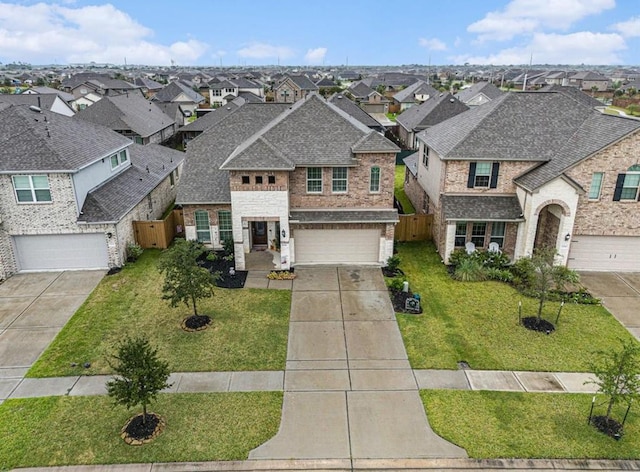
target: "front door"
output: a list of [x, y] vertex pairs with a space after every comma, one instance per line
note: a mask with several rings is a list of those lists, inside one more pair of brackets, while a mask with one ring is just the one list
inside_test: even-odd
[[252, 223], [252, 240], [253, 246], [267, 245], [267, 226], [266, 222], [262, 221], [256, 221]]

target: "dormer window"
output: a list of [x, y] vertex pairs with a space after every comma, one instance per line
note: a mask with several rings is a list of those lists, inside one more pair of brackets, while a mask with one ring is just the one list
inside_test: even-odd
[[111, 169], [114, 170], [119, 167], [125, 164], [128, 160], [127, 151], [123, 150], [118, 153], [115, 154], [110, 157], [111, 165]]

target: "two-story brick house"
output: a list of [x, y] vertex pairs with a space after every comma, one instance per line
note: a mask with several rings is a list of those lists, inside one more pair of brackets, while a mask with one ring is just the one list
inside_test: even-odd
[[640, 266], [640, 160], [640, 121], [605, 115], [564, 93], [509, 93], [452, 118], [418, 134], [417, 181], [424, 192], [423, 201], [413, 202], [417, 207], [434, 214], [434, 239], [445, 263], [453, 250], [471, 242], [478, 248], [488, 248], [489, 243], [496, 242], [502, 250], [513, 258], [529, 255], [538, 246], [556, 247], [560, 261], [575, 269], [592, 270], [637, 270]]
[[178, 192], [177, 202], [183, 205], [187, 239], [196, 239], [218, 248], [226, 238], [233, 238], [238, 270], [245, 267], [245, 253], [277, 247], [280, 263], [275, 266], [284, 269], [298, 264], [348, 263], [384, 264], [392, 254], [394, 229], [398, 217], [393, 205], [394, 168], [397, 146], [314, 93], [307, 98], [292, 105], [273, 103], [247, 103], [189, 143], [184, 174]]
[[318, 87], [305, 75], [285, 75], [283, 79], [276, 84], [273, 88], [274, 96], [274, 101], [280, 103], [294, 103], [307, 97], [310, 93], [318, 91]]
[[134, 144], [127, 138], [102, 126], [27, 106], [4, 106], [0, 105], [0, 184], [0, 279], [21, 271], [120, 267], [126, 261], [126, 244], [135, 242], [132, 220], [159, 218], [173, 200], [183, 153], [156, 145], [142, 146]]

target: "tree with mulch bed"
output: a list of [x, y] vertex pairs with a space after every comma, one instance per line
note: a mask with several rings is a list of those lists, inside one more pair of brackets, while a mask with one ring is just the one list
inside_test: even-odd
[[131, 408], [140, 405], [143, 409], [142, 413], [131, 418], [122, 429], [121, 435], [128, 444], [139, 445], [152, 441], [164, 428], [165, 423], [162, 417], [155, 413], [147, 413], [147, 406], [155, 399], [160, 391], [171, 386], [167, 381], [170, 374], [168, 363], [159, 359], [156, 351], [143, 336], [134, 338], [127, 338], [118, 345], [117, 353], [113, 357], [117, 362], [111, 366], [117, 375], [106, 383], [108, 395], [114, 399], [116, 403]]
[[[586, 382], [598, 385], [598, 392], [608, 396], [609, 398], [605, 415], [601, 415], [590, 417], [590, 422], [600, 431], [616, 439], [621, 438], [625, 421], [633, 400], [640, 398], [640, 347], [637, 342], [622, 342], [622, 349], [616, 351], [600, 352], [598, 360], [592, 364], [592, 370], [597, 379]], [[626, 404], [627, 412], [622, 422], [612, 418], [612, 409], [619, 404]]]
[[554, 324], [542, 318], [543, 309], [550, 292], [555, 289], [564, 291], [567, 284], [575, 284], [579, 282], [578, 273], [564, 266], [555, 264], [556, 250], [550, 247], [544, 247], [535, 250], [533, 256], [519, 259], [514, 266], [519, 278], [528, 289], [530, 294], [539, 300], [537, 313], [536, 317], [528, 317], [522, 318], [521, 322], [527, 329], [549, 333], [555, 330]]
[[166, 276], [163, 285], [163, 299], [167, 300], [172, 308], [176, 307], [179, 303], [184, 303], [187, 307], [191, 302], [194, 314], [184, 319], [182, 325], [186, 331], [196, 331], [204, 329], [211, 323], [211, 317], [198, 314], [197, 307], [198, 300], [212, 297], [216, 281], [220, 276], [218, 272], [212, 272], [198, 264], [198, 260], [206, 250], [202, 244], [196, 241], [186, 240], [176, 240], [173, 246], [167, 250], [159, 262], [159, 269]]

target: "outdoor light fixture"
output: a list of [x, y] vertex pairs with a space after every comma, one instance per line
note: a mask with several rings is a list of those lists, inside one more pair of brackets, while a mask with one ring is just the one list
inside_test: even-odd
[[286, 231], [283, 229], [282, 228], [281, 234], [283, 239], [286, 238]]
[[571, 237], [570, 233], [567, 233], [565, 236], [565, 241], [569, 241], [570, 237]]
[[113, 235], [110, 231], [109, 233], [108, 231], [107, 236], [110, 240], [111, 239]]

